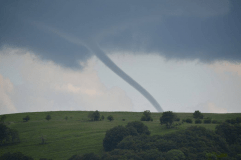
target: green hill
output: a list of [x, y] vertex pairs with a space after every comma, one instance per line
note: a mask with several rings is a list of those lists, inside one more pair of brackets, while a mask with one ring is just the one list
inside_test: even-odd
[[[4, 146], [0, 146], [0, 156], [8, 152], [21, 152], [26, 155], [33, 157], [34, 159], [45, 158], [51, 158], [57, 160], [65, 160], [76, 154], [82, 154], [92, 152], [99, 154], [104, 153], [102, 144], [106, 131], [111, 128], [118, 125], [125, 125], [131, 121], [140, 120], [143, 112], [100, 112], [100, 114], [105, 116], [104, 121], [89, 121], [88, 117], [89, 111], [58, 111], [56, 112], [39, 112], [29, 113], [7, 114], [5, 122], [9, 128], [18, 130], [21, 142], [13, 145]], [[172, 129], [167, 129], [163, 124], [161, 127], [159, 119], [162, 113], [152, 113], [153, 122], [144, 122], [148, 127], [151, 132], [151, 135], [162, 135], [184, 129], [190, 126], [195, 125], [194, 122], [192, 124], [184, 123]], [[204, 113], [204, 117], [210, 117], [214, 120], [221, 122], [225, 121], [227, 119], [235, 118], [241, 115], [240, 113], [218, 114]], [[192, 113], [176, 113], [181, 120], [180, 122], [174, 122], [177, 123], [181, 123], [183, 119], [192, 118]], [[204, 123], [196, 125], [203, 126], [214, 131], [216, 124], [202, 124]], [[22, 119], [28, 115], [30, 116], [30, 121], [24, 123]], [[107, 118], [108, 114], [114, 116], [114, 121], [108, 121]], [[49, 113], [51, 116], [51, 120], [47, 121], [45, 118]], [[45, 140], [46, 144], [41, 144], [42, 140], [42, 136]], [[69, 119], [65, 120], [66, 115]]]

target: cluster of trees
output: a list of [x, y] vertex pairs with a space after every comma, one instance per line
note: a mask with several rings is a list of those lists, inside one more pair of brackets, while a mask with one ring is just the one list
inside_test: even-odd
[[142, 122], [138, 121], [133, 121], [135, 122], [129, 122], [125, 127], [123, 126], [117, 126], [107, 131], [105, 137], [103, 141], [103, 146], [105, 151], [110, 151], [116, 148], [118, 143], [124, 139], [126, 137], [130, 135], [131, 136], [146, 135], [150, 135], [150, 131], [149, 131], [147, 126], [145, 126]]
[[106, 152], [101, 156], [99, 156], [93, 153], [86, 154], [82, 156], [76, 155], [72, 156], [69, 160], [83, 160], [87, 159], [100, 160], [128, 159], [139, 160], [146, 160], [144, 159], [153, 160], [163, 159], [168, 160], [194, 160], [212, 159], [231, 160], [241, 159], [241, 126], [237, 124], [233, 125], [226, 123], [221, 124], [216, 126], [215, 132], [199, 126], [193, 126], [186, 129], [169, 134], [161, 136], [158, 135], [152, 136], [149, 135], [150, 133], [147, 127], [141, 122], [135, 122], [131, 122], [126, 126], [118, 126], [111, 129], [107, 131], [105, 137], [103, 141], [103, 146]]
[[[96, 121], [105, 120], [103, 119], [105, 118], [103, 114], [100, 118], [100, 114], [98, 110], [97, 110], [93, 112], [91, 112], [88, 114], [88, 118], [92, 121]], [[114, 119], [115, 118], [111, 115], [110, 115], [106, 118], [110, 121], [113, 121]]]

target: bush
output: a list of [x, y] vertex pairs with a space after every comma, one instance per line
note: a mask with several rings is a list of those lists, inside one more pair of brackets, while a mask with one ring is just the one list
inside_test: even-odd
[[110, 121], [114, 120], [114, 119], [112, 115], [110, 115], [106, 118]]
[[201, 124], [202, 122], [202, 120], [198, 119], [196, 119], [195, 122], [195, 124]]
[[103, 114], [101, 117], [101, 120], [105, 120], [103, 119], [105, 118]]
[[241, 123], [241, 117], [237, 117], [236, 120], [237, 123]]
[[125, 119], [122, 119], [122, 121], [125, 121]]
[[141, 121], [153, 121], [152, 117], [151, 116], [151, 112], [149, 110], [145, 110], [147, 111], [144, 111], [142, 117], [141, 116]]
[[187, 123], [192, 123], [192, 119], [188, 118], [186, 120]]
[[100, 114], [98, 110], [94, 111], [96, 112], [90, 112], [88, 116], [88, 119], [89, 117], [91, 121], [99, 121], [100, 119]]
[[178, 117], [176, 117], [174, 121], [180, 121], [180, 118]]
[[206, 124], [210, 124], [211, 122], [211, 118], [208, 118], [204, 120], [205, 125]]
[[218, 124], [219, 122], [216, 120], [212, 120], [213, 125], [214, 124]]
[[45, 119], [48, 121], [52, 118], [51, 117], [50, 115], [47, 115]]
[[30, 118], [27, 114], [27, 116], [23, 118], [23, 121], [27, 122], [28, 120], [29, 122]]
[[64, 119], [67, 121], [68, 120], [68, 116], [67, 115]]

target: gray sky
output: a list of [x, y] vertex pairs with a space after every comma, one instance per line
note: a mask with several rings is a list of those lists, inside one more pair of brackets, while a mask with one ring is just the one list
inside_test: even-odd
[[240, 101], [241, 51], [240, 42], [241, 38], [240, 1], [236, 0], [195, 0], [180, 0], [143, 1], [139, 0], [125, 1], [93, 1], [28, 1], [2, 0], [0, 4], [0, 104], [0, 114], [18, 112], [25, 112], [55, 110], [91, 110], [120, 111], [140, 111], [147, 110], [156, 111], [154, 107], [137, 91], [108, 68], [89, 50], [89, 42], [97, 44], [109, 57], [119, 67], [148, 91], [157, 101], [165, 111], [169, 110], [181, 112], [191, 112], [198, 110], [205, 112], [240, 112]]

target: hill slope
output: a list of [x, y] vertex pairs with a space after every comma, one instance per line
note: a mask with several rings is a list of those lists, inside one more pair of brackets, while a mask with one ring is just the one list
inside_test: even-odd
[[[103, 153], [103, 149], [102, 144], [106, 131], [111, 128], [118, 125], [125, 125], [131, 121], [140, 120], [142, 113], [138, 112], [100, 112], [100, 114], [105, 116], [104, 121], [95, 121], [93, 122], [88, 120], [89, 111], [59, 111], [55, 112], [45, 112], [23, 113], [5, 115], [7, 116], [5, 123], [10, 128], [18, 130], [21, 142], [17, 144], [5, 146], [0, 146], [0, 156], [5, 153], [10, 152], [21, 152], [26, 155], [33, 157], [34, 159], [45, 158], [51, 158], [57, 160], [65, 160], [76, 154], [82, 154], [92, 152], [99, 154]], [[173, 129], [166, 129], [164, 125], [161, 126], [159, 119], [162, 113], [152, 113], [153, 122], [144, 122], [148, 127], [151, 132], [151, 135], [163, 135], [183, 129], [195, 124], [190, 124], [184, 123]], [[239, 113], [225, 114], [216, 114], [204, 113], [204, 117], [210, 117], [215, 120], [222, 121], [236, 117], [241, 116]], [[180, 119], [192, 118], [192, 113], [176, 113]], [[199, 124], [199, 126], [203, 126], [214, 131], [216, 125], [217, 124]], [[106, 119], [107, 115], [113, 115], [114, 121], [110, 122]], [[30, 121], [26, 122], [22, 120], [26, 115], [30, 115]], [[48, 121], [44, 119], [49, 113], [52, 119]], [[42, 140], [42, 136], [45, 140], [46, 144], [41, 144]], [[65, 120], [66, 115], [69, 119]]]

